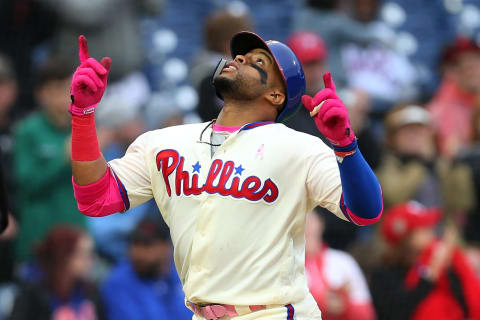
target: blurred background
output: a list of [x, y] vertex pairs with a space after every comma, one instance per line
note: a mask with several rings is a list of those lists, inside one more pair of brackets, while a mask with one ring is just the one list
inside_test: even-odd
[[[71, 184], [69, 92], [71, 76], [78, 63], [77, 35], [87, 36], [91, 55], [98, 59], [109, 55], [113, 61], [108, 88], [96, 114], [101, 151], [108, 160], [122, 156], [130, 143], [144, 131], [180, 124], [214, 120], [222, 106], [209, 82], [219, 58], [230, 55], [228, 43], [233, 34], [244, 29], [257, 32], [265, 39], [285, 41], [300, 58], [306, 74], [308, 95], [323, 89], [322, 73], [330, 70], [348, 109], [361, 151], [381, 181], [385, 208], [380, 223], [362, 229], [339, 219], [319, 208], [307, 216], [306, 270], [310, 288], [326, 320], [411, 319], [480, 319], [480, 86], [480, 0], [88, 0], [0, 0], [0, 156], [8, 198], [9, 226], [0, 236], [0, 319], [92, 320], [97, 319], [191, 319], [174, 266], [169, 233], [153, 201], [121, 214], [92, 219], [78, 213]], [[285, 125], [322, 138], [306, 111], [302, 109]]]

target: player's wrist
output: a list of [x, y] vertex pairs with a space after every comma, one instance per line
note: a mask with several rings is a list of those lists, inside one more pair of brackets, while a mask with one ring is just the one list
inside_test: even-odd
[[93, 115], [97, 106], [97, 104], [92, 105], [87, 107], [79, 107], [72, 103], [69, 107], [69, 111], [72, 116], [84, 116]]
[[355, 135], [347, 118], [346, 117], [345, 124], [333, 127], [329, 127], [325, 122], [323, 122], [319, 119], [315, 119], [316, 121], [317, 127], [322, 134], [328, 139], [333, 147], [340, 148], [348, 147], [357, 139]]
[[353, 142], [352, 140], [349, 144], [342, 146], [336, 145], [332, 143], [332, 145], [335, 155], [343, 158], [355, 154], [358, 149], [358, 145], [356, 137], [354, 137]]

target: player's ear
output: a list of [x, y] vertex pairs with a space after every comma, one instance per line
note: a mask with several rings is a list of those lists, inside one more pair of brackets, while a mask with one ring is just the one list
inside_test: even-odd
[[265, 98], [266, 99], [274, 106], [280, 108], [282, 107], [285, 101], [285, 94], [281, 91], [275, 88], [271, 90], [270, 90], [266, 93]]

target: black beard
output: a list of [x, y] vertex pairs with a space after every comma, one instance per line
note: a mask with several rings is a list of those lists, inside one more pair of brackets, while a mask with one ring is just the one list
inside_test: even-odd
[[257, 85], [257, 86], [249, 84], [249, 82], [241, 75], [237, 74], [237, 77], [234, 79], [230, 79], [220, 75], [214, 79], [213, 84], [218, 93], [224, 98], [229, 98], [235, 100], [244, 100], [246, 101], [255, 99], [262, 95], [264, 91], [263, 84]]

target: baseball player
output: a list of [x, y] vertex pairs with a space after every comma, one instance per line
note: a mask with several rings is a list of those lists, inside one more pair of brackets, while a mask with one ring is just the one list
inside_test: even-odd
[[[74, 191], [80, 211], [85, 215], [97, 217], [125, 211], [154, 198], [170, 230], [174, 249], [174, 259], [186, 297], [186, 304], [194, 313], [193, 319], [321, 319], [321, 314], [308, 289], [304, 271], [305, 251], [305, 214], [317, 206], [325, 207], [340, 218], [361, 225], [372, 224], [380, 218], [383, 207], [380, 185], [358, 149], [355, 136], [350, 127], [346, 108], [336, 94], [330, 74], [324, 76], [325, 88], [312, 97], [304, 96], [305, 80], [301, 65], [291, 49], [279, 41], [266, 41], [252, 32], [240, 32], [231, 39], [232, 61], [220, 61], [213, 77], [213, 85], [225, 104], [217, 119], [210, 122], [177, 126], [148, 132], [138, 137], [122, 158], [106, 162], [99, 150], [95, 128], [94, 111], [106, 88], [111, 59], [105, 57], [99, 62], [89, 56], [86, 40], [82, 35], [79, 39], [80, 65], [75, 72], [72, 81], [72, 103], [69, 109], [72, 115], [72, 162]], [[318, 138], [289, 129], [281, 123], [298, 109], [302, 102], [310, 112], [319, 129], [334, 145], [333, 151]]]

